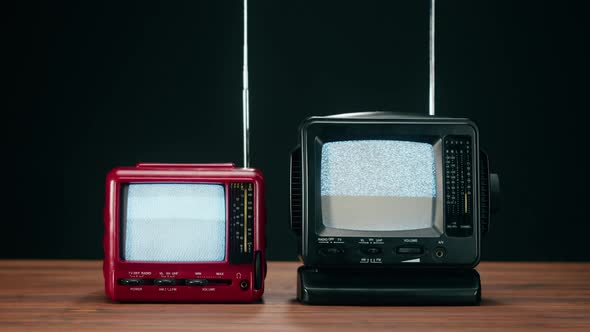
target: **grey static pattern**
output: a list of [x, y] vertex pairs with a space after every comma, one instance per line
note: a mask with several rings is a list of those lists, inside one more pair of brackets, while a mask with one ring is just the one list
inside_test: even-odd
[[370, 196], [403, 197], [436, 197], [436, 175], [433, 145], [426, 143], [389, 140], [358, 140], [354, 141], [341, 141], [325, 143], [322, 148], [321, 161], [321, 196]]

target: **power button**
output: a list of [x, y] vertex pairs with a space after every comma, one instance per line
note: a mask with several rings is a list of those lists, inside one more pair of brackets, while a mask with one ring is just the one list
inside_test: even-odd
[[331, 247], [324, 247], [326, 248], [321, 248], [319, 251], [320, 254], [327, 255], [335, 255], [343, 253], [343, 250], [339, 248]]
[[144, 284], [142, 279], [134, 279], [130, 278], [128, 279], [119, 279], [118, 282], [120, 285], [127, 286], [135, 286]]

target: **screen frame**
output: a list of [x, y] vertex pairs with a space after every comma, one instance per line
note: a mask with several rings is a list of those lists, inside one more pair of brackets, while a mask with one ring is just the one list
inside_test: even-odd
[[[117, 197], [118, 207], [116, 224], [116, 237], [117, 245], [116, 256], [119, 263], [132, 264], [187, 264], [191, 265], [198, 264], [228, 264], [230, 260], [229, 255], [230, 248], [229, 247], [230, 236], [229, 231], [229, 210], [228, 206], [229, 198], [228, 182], [224, 181], [216, 181], [208, 179], [176, 181], [158, 180], [137, 179], [128, 181], [122, 181], [118, 183]], [[124, 200], [125, 196], [124, 192], [130, 184], [200, 184], [219, 185], [223, 187], [225, 202], [225, 246], [224, 259], [219, 261], [153, 261], [131, 260], [126, 260], [123, 256], [123, 252], [125, 247], [124, 238], [125, 228], [123, 224], [123, 219], [125, 215], [126, 202]]]
[[[439, 237], [443, 232], [443, 215], [444, 209], [443, 194], [442, 138], [435, 136], [408, 136], [397, 134], [392, 134], [380, 135], [367, 140], [366, 135], [356, 133], [356, 135], [350, 136], [346, 141], [369, 140], [385, 140], [406, 141], [429, 144], [433, 147], [436, 176], [435, 180], [436, 190], [436, 194], [434, 212], [434, 221], [431, 227], [408, 230], [386, 231], [374, 231], [352, 230], [334, 228], [325, 226], [323, 222], [316, 222], [315, 232], [320, 236], [371, 237]], [[313, 164], [319, 164], [320, 177], [318, 182], [315, 177], [309, 186], [316, 192], [321, 192], [321, 161], [323, 148], [324, 144], [343, 140], [333, 140], [342, 134], [337, 132], [335, 136], [331, 136], [335, 133], [319, 133], [323, 136], [317, 136], [314, 142], [314, 154], [310, 156], [309, 162]], [[319, 220], [323, 218], [321, 202], [314, 204], [316, 213], [322, 216]]]
[[[360, 117], [351, 116], [313, 117], [307, 119], [300, 125], [300, 135], [302, 178], [302, 216], [301, 253], [306, 266], [336, 266], [348, 267], [356, 265], [367, 267], [376, 267], [390, 265], [418, 268], [431, 267], [475, 267], [479, 262], [480, 254], [479, 205], [479, 134], [476, 124], [467, 119], [461, 119], [413, 116], [381, 116], [378, 112], [376, 117], [365, 116], [362, 112]], [[473, 211], [473, 234], [463, 238], [450, 237], [443, 231], [439, 236], [421, 237], [414, 231], [398, 231], [398, 236], [384, 236], [384, 232], [372, 232], [373, 237], [363, 236], [356, 231], [352, 234], [344, 234], [340, 237], [323, 236], [317, 230], [322, 228], [320, 179], [321, 173], [321, 145], [329, 141], [361, 139], [391, 139], [432, 143], [454, 135], [470, 137], [473, 143], [472, 164], [473, 164], [474, 198], [471, 204]], [[378, 244], [383, 240], [386, 248], [408, 245], [417, 245], [430, 251], [443, 242], [449, 253], [443, 260], [434, 258], [431, 251], [426, 256], [422, 255], [421, 264], [404, 264], [403, 258], [385, 253], [379, 257], [384, 257], [385, 261], [378, 261], [379, 264], [360, 264], [358, 258], [364, 255], [358, 251], [359, 244], [363, 241], [373, 241]], [[326, 255], [321, 252], [326, 248], [339, 248], [343, 254]]]
[[[144, 182], [133, 181], [133, 182], [122, 183], [120, 187], [118, 232], [119, 236], [119, 260], [129, 263], [139, 262], [144, 263], [164, 263], [168, 262], [173, 263], [192, 263], [190, 264], [201, 263], [207, 264], [210, 263], [221, 263], [229, 261], [229, 240], [230, 234], [228, 234], [229, 230], [229, 214], [228, 203], [229, 195], [227, 191], [227, 185], [221, 182], [218, 183], [204, 182]], [[125, 242], [127, 227], [125, 221], [127, 213], [128, 201], [128, 191], [130, 185], [145, 185], [147, 184], [160, 185], [158, 184], [167, 185], [183, 184], [186, 185], [207, 185], [220, 186], [223, 191], [225, 216], [224, 223], [225, 230], [224, 231], [225, 242], [224, 247], [224, 256], [222, 260], [206, 261], [192, 261], [182, 260], [178, 261], [140, 260], [129, 260], [124, 257], [126, 245]]]

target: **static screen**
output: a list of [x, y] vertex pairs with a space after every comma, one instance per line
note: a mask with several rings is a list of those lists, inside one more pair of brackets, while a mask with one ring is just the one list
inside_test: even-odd
[[433, 145], [425, 143], [389, 140], [359, 140], [323, 143], [321, 157], [321, 200], [323, 224], [327, 227], [338, 229], [364, 231], [391, 231], [414, 230], [432, 227], [434, 220], [434, 208], [436, 196], [436, 171]]
[[128, 261], [175, 262], [208, 262], [223, 261], [225, 257], [226, 237], [226, 215], [224, 186], [215, 184], [130, 184], [124, 197], [123, 216], [121, 224], [123, 232], [123, 259]]

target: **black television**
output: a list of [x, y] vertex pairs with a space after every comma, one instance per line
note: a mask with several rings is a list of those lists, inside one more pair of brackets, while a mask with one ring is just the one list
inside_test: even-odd
[[[304, 303], [359, 302], [379, 303], [410, 302], [479, 302], [481, 295], [479, 277], [473, 268], [479, 263], [481, 236], [489, 227], [493, 187], [499, 184], [497, 175], [489, 173], [488, 157], [480, 148], [478, 127], [471, 120], [381, 112], [368, 112], [308, 118], [299, 127], [299, 144], [291, 154], [291, 228], [298, 237], [299, 253], [304, 265], [299, 272], [298, 298]], [[465, 279], [463, 290], [468, 297], [448, 296], [448, 284], [456, 282]], [[409, 287], [416, 296], [402, 296], [392, 288], [407, 291]], [[440, 288], [435, 292], [425, 293], [423, 287], [430, 290]], [[379, 295], [371, 297], [377, 290]]]

